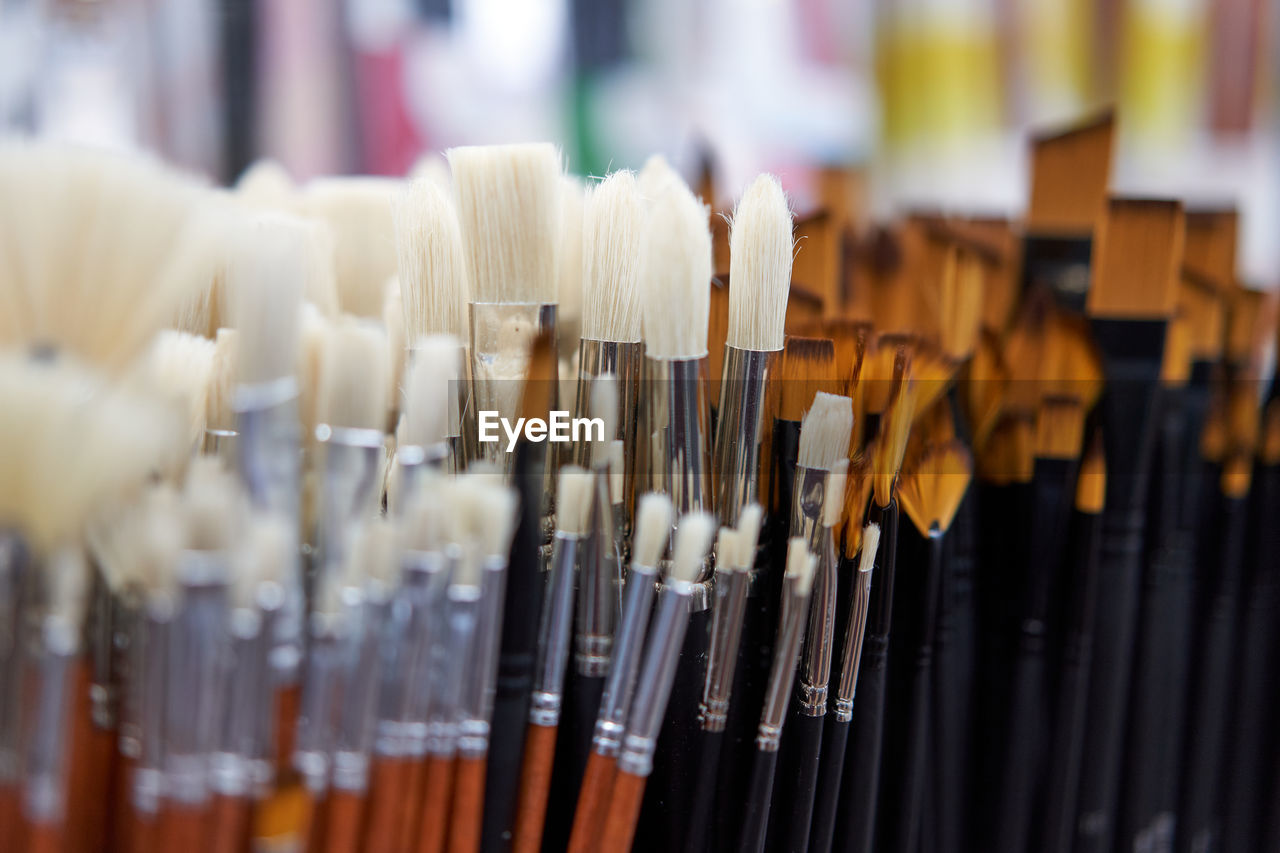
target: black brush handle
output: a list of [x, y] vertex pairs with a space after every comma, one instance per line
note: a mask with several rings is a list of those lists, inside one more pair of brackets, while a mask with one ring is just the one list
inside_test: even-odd
[[935, 653], [933, 726], [935, 735], [935, 761], [936, 853], [960, 853], [965, 847], [965, 816], [969, 810], [966, 801], [969, 789], [967, 766], [972, 723], [971, 694], [974, 675], [974, 639], [973, 596], [975, 496], [972, 489], [963, 500], [947, 538], [948, 554], [943, 566]]
[[780, 785], [790, 789], [788, 799], [790, 806], [785, 814], [775, 814], [775, 820], [781, 821], [779, 839], [782, 846], [771, 845], [771, 849], [782, 849], [792, 853], [804, 853], [808, 850], [811, 822], [815, 802], [823, 740], [825, 715], [814, 716], [801, 712], [797, 701], [793, 698], [785, 728], [784, 748], [791, 754], [784, 757], [785, 766], [794, 768], [794, 772], [779, 780]]
[[809, 853], [828, 853], [832, 849], [842, 777], [845, 766], [846, 749], [850, 726], [850, 722], [838, 720], [835, 714], [829, 712], [824, 718], [824, 730], [817, 786], [817, 794], [813, 810], [809, 842]]
[[[1035, 768], [1036, 746], [1040, 718], [1039, 705], [1044, 692], [1044, 659], [1042, 651], [1043, 635], [1038, 636], [1035, 641], [1027, 640], [1025, 636], [1015, 663], [1007, 732], [1006, 749], [999, 810], [1001, 817], [996, 829], [995, 853], [1025, 853], [1030, 834], [1036, 779]], [[1033, 642], [1042, 648], [1032, 649]]]
[[688, 832], [683, 848], [688, 853], [704, 853], [710, 849], [721, 751], [725, 738], [725, 732], [701, 730], [697, 754], [696, 778]]
[[763, 853], [765, 848], [766, 832], [769, 819], [772, 792], [778, 757], [777, 750], [767, 751], [756, 749], [753, 754], [751, 770], [746, 792], [745, 807], [738, 849], [740, 853]]

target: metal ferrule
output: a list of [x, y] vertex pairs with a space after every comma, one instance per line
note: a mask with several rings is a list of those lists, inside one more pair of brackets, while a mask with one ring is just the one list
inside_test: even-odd
[[463, 555], [460, 545], [450, 543], [444, 548], [445, 571], [433, 578], [429, 586], [430, 594], [426, 613], [429, 635], [426, 639], [425, 671], [420, 670], [415, 678], [412, 715], [414, 720], [423, 722], [423, 739], [420, 745], [415, 742], [415, 754], [427, 755], [428, 740], [441, 721], [448, 721], [456, 711], [457, 694], [449, 692], [456, 654], [451, 646], [451, 584]]
[[251, 740], [247, 751], [249, 756], [249, 773], [254, 795], [262, 798], [275, 784], [275, 759], [274, 750], [276, 714], [275, 709], [277, 674], [270, 665], [270, 655], [276, 634], [275, 624], [283, 617], [289, 598], [289, 591], [285, 586], [273, 580], [259, 583], [255, 598], [261, 622], [256, 642], [249, 654], [252, 676], [256, 681], [253, 694], [261, 698], [256, 701]]
[[800, 680], [797, 691], [800, 712], [809, 716], [823, 716], [826, 712], [836, 615], [837, 573], [835, 548], [832, 528], [824, 526], [820, 528], [818, 558], [811, 593], [801, 666]]
[[700, 711], [701, 726], [705, 731], [719, 732], [725, 729], [732, 685], [737, 661], [750, 577], [745, 571], [718, 572], [715, 606], [713, 610], [707, 672]]
[[[663, 492], [671, 497], [677, 516], [700, 510], [710, 511], [714, 505], [710, 468], [709, 408], [706, 393], [706, 356], [697, 359], [671, 360], [644, 359], [644, 385], [645, 399], [641, 415], [641, 439], [644, 446], [644, 469], [640, 478], [645, 491]], [[711, 577], [713, 561], [708, 555], [700, 574], [700, 581]]]
[[413, 495], [427, 471], [441, 471], [453, 474], [454, 450], [450, 442], [446, 441], [424, 447], [415, 445], [403, 445], [397, 447], [393, 462], [398, 467], [400, 475], [399, 491], [395, 502], [387, 508], [391, 514], [398, 516], [402, 514], [407, 502], [408, 496]]
[[234, 467], [239, 454], [238, 449], [238, 440], [239, 434], [236, 430], [226, 429], [205, 428], [202, 451], [204, 455], [214, 456]]
[[232, 797], [248, 796], [251, 791], [250, 760], [257, 704], [266, 701], [264, 692], [268, 689], [260, 675], [266, 670], [262, 642], [262, 614], [254, 607], [236, 607], [230, 614], [231, 657], [224, 668], [224, 685], [228, 698], [218, 749], [210, 759], [210, 789], [216, 794]]
[[440, 644], [444, 647], [447, 666], [428, 722], [427, 735], [427, 754], [448, 759], [456, 753], [458, 736], [459, 711], [464, 680], [471, 674], [466, 667], [466, 651], [471, 648], [475, 632], [480, 601], [480, 589], [474, 585], [454, 585], [449, 588], [448, 593], [445, 641]]
[[821, 553], [820, 537], [822, 529], [821, 520], [827, 480], [830, 471], [819, 469], [797, 466], [795, 476], [791, 513], [789, 537], [803, 537], [809, 552], [816, 554]]
[[604, 686], [593, 737], [593, 747], [597, 753], [611, 757], [616, 755], [620, 749], [628, 711], [635, 684], [648, 627], [650, 611], [656, 592], [657, 568], [632, 563], [623, 592], [622, 612], [610, 667]]
[[572, 623], [574, 577], [581, 537], [562, 531], [556, 531], [538, 633], [538, 647], [530, 709], [530, 722], [546, 727], [558, 725], [562, 705], [563, 683], [569, 648]]
[[322, 573], [336, 574], [341, 571], [349, 550], [351, 533], [358, 522], [370, 514], [375, 490], [382, 486], [378, 481], [379, 465], [383, 452], [383, 434], [380, 430], [341, 428], [322, 424], [316, 427], [316, 438], [324, 450], [325, 468], [318, 536]]
[[664, 585], [653, 621], [652, 631], [654, 639], [646, 653], [636, 689], [632, 715], [628, 723], [618, 760], [619, 770], [646, 778], [651, 772], [659, 732], [665, 713], [688, 623], [690, 584], [681, 580]]
[[799, 592], [794, 578], [785, 578], [782, 599], [782, 610], [763, 710], [757, 733], [756, 744], [759, 750], [769, 752], [778, 750], [788, 700], [796, 669], [796, 661], [804, 631], [807, 598]]
[[503, 603], [506, 583], [507, 559], [504, 555], [488, 555], [482, 562], [480, 595], [476, 610], [476, 625], [467, 659], [460, 704], [457, 750], [463, 758], [480, 758], [487, 755], [499, 650]]
[[[70, 745], [67, 726], [72, 692], [72, 672], [80, 641], [80, 627], [56, 612], [44, 617], [38, 631], [36, 648], [31, 649], [28, 664], [36, 686], [29, 707], [31, 728], [25, 735], [25, 760], [22, 768], [24, 815], [34, 823], [57, 823], [65, 817], [65, 788]], [[78, 559], [67, 554], [66, 559]], [[63, 554], [53, 559], [64, 559]]]
[[169, 650], [169, 636], [175, 614], [175, 603], [170, 595], [150, 595], [145, 610], [145, 625], [142, 632], [140, 679], [141, 684], [139, 729], [141, 735], [137, 760], [137, 767], [161, 772], [164, 753], [163, 733], [165, 710], [165, 689]]
[[13, 531], [0, 530], [0, 783], [10, 783], [17, 780], [20, 765], [18, 721], [19, 715], [19, 680], [22, 662], [20, 638], [20, 614], [21, 594], [27, 561], [27, 553], [21, 537]]
[[292, 758], [305, 786], [314, 793], [324, 792], [329, 776], [329, 763], [334, 731], [332, 711], [340, 689], [339, 676], [340, 648], [343, 632], [340, 614], [312, 613], [311, 618], [311, 631], [297, 727], [296, 746]]
[[142, 664], [141, 656], [145, 625], [142, 602], [136, 589], [126, 589], [119, 600], [119, 617], [113, 639], [116, 657], [115, 669], [120, 675], [116, 732], [117, 746], [122, 755], [136, 759], [140, 748], [140, 731]]
[[837, 720], [848, 723], [852, 718], [856, 686], [862, 648], [870, 602], [870, 593], [873, 563], [868, 560], [866, 570], [862, 569], [860, 564], [854, 579], [851, 605], [843, 644], [841, 673], [837, 687], [835, 712]]
[[615, 550], [613, 535], [613, 515], [608, 482], [609, 468], [607, 464], [595, 469], [590, 531], [582, 551], [582, 563], [579, 574], [577, 617], [577, 631], [575, 637], [575, 668], [578, 673], [588, 678], [606, 675], [612, 650], [613, 635], [618, 597], [615, 583], [619, 570], [619, 556]]
[[[589, 417], [593, 414], [589, 411], [593, 383], [597, 377], [608, 374], [615, 378], [617, 391], [618, 409], [615, 422], [617, 426], [615, 435], [604, 437], [606, 441], [619, 439], [623, 441], [625, 470], [618, 473], [624, 476], [624, 512], [619, 521], [625, 540], [629, 541], [634, 503], [636, 472], [636, 440], [644, 348], [642, 342], [607, 341], [583, 338], [579, 347], [579, 377], [574, 411], [575, 417]], [[589, 442], [580, 442], [573, 447], [573, 462], [583, 467], [589, 466], [594, 445]]]
[[[476, 457], [476, 427], [475, 410], [472, 398], [472, 367], [470, 347], [463, 341], [457, 349], [457, 380], [452, 383], [448, 400], [448, 434], [446, 442], [449, 446], [449, 471], [455, 474], [464, 470], [469, 460]], [[411, 362], [417, 356], [418, 350], [412, 346], [406, 349], [407, 360]]]
[[[469, 306], [473, 398], [476, 412], [494, 411], [514, 423], [518, 414], [533, 341], [543, 331], [555, 331], [557, 306], [553, 304], [521, 303], [488, 303], [472, 302]], [[479, 443], [480, 456], [496, 462], [509, 461], [503, 441]]]
[[715, 462], [717, 506], [721, 525], [735, 526], [743, 508], [759, 498], [759, 484], [762, 462], [766, 457], [764, 424], [766, 415], [768, 386], [781, 361], [781, 351], [757, 351], [740, 349], [726, 345], [718, 410], [714, 458]]
[[386, 621], [389, 604], [385, 596], [352, 595], [344, 603], [344, 611], [351, 627], [343, 644], [340, 667], [342, 687], [334, 750], [332, 757], [332, 785], [335, 789], [357, 792], [367, 790], [369, 774], [369, 754], [372, 746], [379, 678], [379, 627]]
[[116, 608], [115, 599], [100, 570], [95, 568], [91, 573], [91, 582], [86, 623], [87, 652], [91, 668], [91, 682], [89, 687], [90, 717], [95, 726], [102, 729], [112, 730], [116, 728], [118, 715], [117, 698], [117, 680], [113, 674], [115, 615]]

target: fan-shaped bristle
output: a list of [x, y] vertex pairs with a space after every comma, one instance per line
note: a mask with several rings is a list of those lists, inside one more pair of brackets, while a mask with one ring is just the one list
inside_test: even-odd
[[966, 447], [958, 441], [927, 449], [911, 469], [904, 471], [898, 489], [898, 496], [902, 507], [922, 535], [927, 535], [934, 525], [944, 533], [949, 527], [968, 487], [972, 474], [972, 460]]
[[837, 460], [847, 455], [854, 418], [851, 399], [819, 391], [815, 396], [813, 404], [802, 420], [797, 464], [801, 467], [824, 470], [830, 470]]

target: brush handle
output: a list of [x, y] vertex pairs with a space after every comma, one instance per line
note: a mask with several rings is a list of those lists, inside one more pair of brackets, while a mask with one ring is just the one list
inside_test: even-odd
[[785, 814], [775, 813], [777, 817], [783, 818], [783, 830], [780, 834], [781, 848], [791, 853], [805, 853], [808, 849], [822, 753], [825, 715], [813, 716], [801, 712], [793, 698], [782, 747], [789, 754], [783, 757], [784, 766], [795, 767], [795, 773], [779, 780], [782, 785], [791, 789], [787, 798], [789, 808]]
[[441, 853], [444, 849], [447, 837], [448, 821], [452, 803], [454, 767], [455, 762], [452, 756], [446, 757], [433, 755], [426, 758], [422, 799], [418, 808], [418, 826], [416, 842], [413, 848], [418, 853]]
[[209, 812], [205, 809], [167, 803], [163, 807], [159, 819], [157, 844], [160, 851], [183, 851], [203, 849], [206, 839], [206, 828]]
[[711, 849], [710, 843], [721, 752], [725, 737], [724, 731], [708, 731], [704, 729], [700, 734], [695, 771], [696, 775], [690, 811], [690, 823], [683, 847], [684, 853], [699, 853]]
[[408, 759], [384, 756], [375, 756], [371, 765], [368, 817], [364, 832], [364, 853], [397, 853], [403, 826], [407, 820], [409, 789], [411, 783], [412, 765]]
[[577, 798], [582, 787], [585, 768], [591, 754], [592, 736], [605, 680], [603, 676], [586, 676], [572, 669], [567, 676], [565, 697], [566, 715], [558, 740], [544, 831], [544, 847], [561, 851], [566, 848], [572, 831]]
[[809, 853], [828, 853], [832, 849], [838, 806], [840, 799], [841, 778], [845, 767], [846, 750], [850, 727], [850, 722], [840, 720], [830, 711], [824, 718], [824, 729], [817, 785], [817, 792], [812, 815], [809, 843]]
[[19, 803], [20, 799], [16, 784], [5, 783], [0, 785], [0, 838], [10, 839], [18, 837], [19, 811]]
[[[359, 849], [360, 831], [364, 808], [364, 797], [362, 793], [353, 791], [332, 790], [327, 804], [324, 831], [323, 853], [340, 853]], [[238, 847], [233, 850], [229, 849], [224, 853], [239, 853], [244, 847]]]
[[775, 749], [766, 751], [757, 749], [754, 753], [747, 790], [747, 797], [738, 849], [740, 853], [764, 853], [772, 792], [778, 757], [778, 753]]
[[975, 671], [972, 578], [974, 573], [974, 514], [976, 502], [972, 489], [966, 495], [951, 526], [947, 539], [948, 552], [942, 572], [935, 655], [934, 680], [935, 699], [932, 712], [935, 764], [933, 788], [936, 812], [936, 853], [961, 853], [967, 843], [966, 822], [968, 793], [970, 789], [968, 760], [972, 729], [972, 709], [971, 694]]
[[[248, 847], [250, 835], [250, 801], [245, 797], [235, 797], [223, 795], [216, 795], [213, 800], [209, 847], [210, 853], [240, 853]], [[351, 845], [354, 850], [356, 839], [353, 839]]]
[[535, 853], [541, 848], [547, 801], [554, 761], [557, 726], [545, 726], [530, 722], [526, 736], [524, 760], [521, 772], [519, 793], [512, 843], [513, 853]]
[[25, 845], [19, 848], [27, 853], [65, 853], [65, 842], [66, 836], [64, 828], [61, 824], [40, 823], [26, 825], [23, 835], [25, 839]]
[[1025, 626], [1013, 673], [1010, 703], [998, 814], [1002, 817], [997, 823], [994, 853], [1024, 853], [1031, 830], [1032, 808], [1036, 787], [1035, 757], [1042, 713], [1039, 704], [1044, 692], [1044, 660], [1042, 654], [1043, 635], [1029, 636]]
[[598, 849], [617, 769], [615, 759], [593, 751], [588, 758], [577, 800], [573, 825], [567, 850], [571, 853], [590, 853]]
[[646, 785], [646, 777], [619, 770], [616, 775], [612, 789], [598, 849], [604, 851], [628, 851], [632, 849], [632, 844]]
[[475, 853], [480, 849], [486, 772], [486, 760], [485, 756], [473, 757], [464, 757], [458, 759], [455, 775], [454, 794], [449, 825], [449, 853]]

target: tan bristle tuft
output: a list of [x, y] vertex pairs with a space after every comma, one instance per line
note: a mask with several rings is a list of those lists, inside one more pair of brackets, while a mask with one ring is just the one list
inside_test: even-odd
[[1095, 239], [1092, 280], [1087, 299], [1087, 311], [1091, 317], [1131, 319], [1162, 319], [1170, 317], [1175, 309], [1184, 238], [1184, 217], [1181, 203], [1176, 201], [1137, 199], [1113, 199], [1109, 204], [1106, 218]]
[[329, 224], [333, 237], [333, 261], [340, 307], [343, 312], [365, 317], [379, 317], [382, 309], [384, 284], [396, 270], [396, 242], [391, 205], [402, 187], [402, 181], [381, 177], [347, 177], [318, 178], [307, 185], [302, 198], [302, 208], [307, 216]]
[[1228, 395], [1228, 439], [1232, 451], [1252, 456], [1258, 449], [1261, 426], [1256, 381], [1243, 380], [1233, 384]]
[[906, 362], [903, 357], [895, 361], [893, 386], [888, 404], [881, 419], [876, 451], [872, 459], [872, 488], [876, 504], [881, 507], [887, 506], [892, 498], [893, 487], [905, 454], [914, 413], [914, 395], [911, 384], [905, 375]]
[[382, 430], [386, 420], [389, 364], [389, 355], [383, 330], [378, 323], [345, 316], [332, 326], [326, 338], [321, 367], [321, 379], [317, 402], [317, 417], [319, 421], [332, 427]]
[[1217, 290], [1224, 290], [1234, 284], [1236, 273], [1236, 258], [1239, 224], [1239, 213], [1233, 209], [1189, 211], [1187, 215], [1186, 232], [1185, 267], [1196, 275], [1206, 278]]
[[1231, 454], [1224, 466], [1221, 479], [1221, 490], [1227, 497], [1235, 499], [1244, 499], [1247, 495], [1251, 484], [1252, 470], [1252, 461], [1250, 455], [1242, 454]]
[[447, 335], [433, 335], [420, 340], [410, 357], [405, 379], [403, 403], [403, 433], [399, 439], [405, 445], [422, 447], [434, 445], [444, 440], [450, 430], [449, 413], [455, 384], [458, 380], [459, 345], [457, 339]]
[[793, 337], [786, 338], [778, 384], [779, 403], [778, 416], [782, 420], [801, 421], [819, 392], [835, 392], [837, 384], [834, 341], [824, 338]]
[[409, 345], [429, 334], [450, 334], [464, 341], [468, 336], [466, 305], [468, 292], [461, 236], [457, 215], [447, 189], [427, 180], [417, 180], [399, 194], [393, 207], [397, 264], [406, 335]]
[[969, 358], [975, 350], [981, 322], [983, 295], [983, 278], [980, 260], [973, 254], [953, 245], [948, 250], [943, 270], [939, 303], [939, 316], [941, 324], [941, 347], [946, 356], [953, 361], [960, 362]]
[[1103, 214], [1110, 175], [1112, 143], [1114, 132], [1114, 114], [1109, 111], [1104, 115], [1070, 129], [1033, 140], [1032, 153], [1031, 197], [1026, 226], [1032, 232], [1058, 234], [1083, 234], [1091, 232]]
[[811, 589], [818, 559], [807, 550], [805, 540], [801, 537], [792, 537], [788, 542], [785, 575], [794, 579], [796, 592], [803, 597], [808, 595]]
[[786, 309], [794, 251], [792, 239], [793, 216], [786, 196], [777, 177], [765, 174], [756, 178], [737, 205], [730, 229], [730, 248], [731, 258], [727, 344], [739, 349], [759, 351], [777, 351], [783, 348]]
[[528, 368], [523, 387], [519, 416], [527, 418], [547, 418], [556, 397], [557, 387], [557, 361], [552, 334], [543, 332], [535, 339], [530, 350]]
[[847, 452], [854, 419], [850, 398], [819, 392], [815, 396], [813, 404], [802, 420], [797, 463], [799, 467], [830, 470], [837, 460], [845, 456]]
[[682, 181], [666, 181], [655, 195], [647, 196], [640, 284], [642, 324], [647, 357], [658, 359], [691, 359], [706, 357], [711, 275], [711, 241], [708, 223], [709, 210], [696, 199]]
[[[603, 374], [595, 379], [591, 386], [589, 413], [591, 418], [603, 420], [603, 441], [592, 441], [590, 448], [593, 467], [598, 467], [608, 461], [612, 442], [617, 434], [618, 398], [617, 382], [613, 374]], [[589, 429], [589, 433], [594, 437], [594, 431]]]
[[839, 524], [845, 505], [845, 495], [849, 464], [848, 459], [840, 459], [832, 467], [827, 477], [825, 486], [822, 513], [822, 523], [824, 527], [833, 528]]
[[593, 493], [594, 473], [572, 464], [560, 468], [558, 475], [556, 499], [556, 516], [557, 530], [580, 536], [587, 534]]
[[737, 543], [738, 547], [736, 565], [729, 567], [733, 569], [747, 570], [754, 566], [759, 537], [763, 521], [763, 509], [760, 504], [752, 503], [744, 507], [739, 516], [737, 529], [738, 535]]
[[1033, 417], [1027, 413], [1015, 412], [1004, 415], [995, 427], [979, 461], [979, 470], [983, 479], [997, 484], [1024, 483], [1030, 482], [1033, 476], [1035, 451], [1036, 427]]
[[299, 346], [296, 355], [296, 373], [298, 385], [298, 415], [304, 442], [311, 444], [315, 442], [315, 430], [319, 417], [319, 400], [325, 349], [333, 323], [309, 303], [303, 303], [299, 325]]
[[563, 357], [576, 352], [581, 335], [584, 305], [584, 197], [587, 191], [578, 178], [568, 175], [562, 177], [560, 240], [557, 255], [557, 282], [558, 304], [556, 318], [560, 349]]
[[490, 557], [508, 557], [519, 517], [519, 496], [517, 492], [503, 483], [500, 475], [484, 475], [469, 473], [464, 479], [464, 493], [467, 497], [467, 515], [472, 535], [479, 540], [481, 553]]
[[898, 489], [898, 496], [903, 509], [921, 534], [926, 536], [934, 525], [943, 533], [948, 529], [968, 488], [973, 468], [972, 459], [966, 447], [961, 442], [951, 442], [944, 445], [927, 448], [912, 470], [904, 470]]
[[464, 254], [471, 277], [471, 300], [483, 303], [555, 304], [557, 297], [556, 256], [558, 252], [562, 172], [559, 154], [551, 144], [530, 144], [452, 148], [446, 152], [453, 176]]
[[871, 464], [875, 454], [876, 446], [874, 442], [866, 451], [853, 460], [847, 475], [844, 496], [844, 526], [845, 556], [851, 559], [859, 552], [863, 531], [863, 523], [871, 493]]
[[1035, 454], [1037, 458], [1070, 460], [1080, 457], [1083, 438], [1085, 412], [1079, 400], [1068, 397], [1049, 397], [1044, 400], [1038, 415], [1036, 427], [1036, 445]]
[[641, 566], [656, 567], [665, 550], [674, 518], [674, 509], [670, 498], [661, 493], [647, 493], [641, 497], [637, 505], [635, 531], [633, 539], [633, 562]]
[[1221, 462], [1226, 455], [1229, 435], [1226, 405], [1219, 394], [1215, 394], [1207, 411], [1199, 442], [1201, 455], [1210, 462]]
[[1041, 373], [1036, 383], [1043, 395], [1072, 396], [1080, 400], [1086, 410], [1091, 409], [1100, 397], [1104, 383], [1104, 374], [1101, 359], [1088, 329], [1088, 322], [1084, 317], [1055, 309], [1047, 319]]
[[244, 497], [237, 478], [223, 467], [220, 459], [202, 456], [193, 460], [187, 475], [182, 497], [183, 512], [187, 547], [196, 550], [221, 550], [229, 548], [237, 541], [241, 526], [246, 519]]
[[630, 342], [640, 341], [642, 337], [640, 295], [641, 255], [645, 224], [645, 208], [634, 174], [628, 171], [619, 171], [610, 175], [587, 195], [583, 211], [582, 334], [585, 339]]
[[923, 413], [944, 396], [954, 380], [957, 371], [960, 365], [934, 345], [916, 338], [912, 343], [908, 374], [911, 379], [915, 401], [916, 413]]
[[386, 517], [374, 516], [360, 522], [353, 537], [351, 562], [359, 566], [365, 579], [367, 591], [378, 601], [387, 598], [395, 587], [399, 570], [398, 530], [394, 521]]
[[430, 151], [421, 155], [414, 163], [407, 174], [409, 180], [429, 180], [447, 189], [451, 183], [451, 177], [448, 162], [442, 152]]
[[974, 447], [980, 450], [984, 447], [999, 418], [1006, 387], [1009, 380], [1008, 370], [1004, 363], [995, 337], [984, 331], [974, 356], [967, 366], [967, 376], [959, 386], [963, 396], [963, 412], [967, 422]]
[[864, 410], [871, 414], [881, 414], [886, 410], [894, 384], [894, 378], [899, 360], [907, 361], [910, 357], [909, 346], [913, 339], [904, 335], [881, 334], [872, 343], [864, 360], [859, 385], [862, 390]]
[[214, 369], [216, 344], [206, 338], [171, 330], [164, 330], [157, 336], [138, 369], [143, 387], [172, 401], [183, 409], [187, 422], [188, 449], [198, 443], [202, 438], [207, 423], [208, 391]]
[[298, 188], [288, 171], [276, 160], [262, 159], [250, 164], [235, 182], [234, 192], [238, 200], [257, 208], [284, 211], [294, 211], [299, 203]]
[[1101, 512], [1105, 503], [1106, 483], [1105, 461], [1100, 434], [1096, 433], [1085, 454], [1078, 474], [1075, 504], [1077, 510], [1084, 513], [1097, 514]]
[[240, 228], [228, 262], [227, 281], [231, 324], [238, 332], [237, 380], [239, 384], [258, 384], [293, 375], [300, 311], [305, 284], [309, 235], [306, 223], [283, 217], [263, 217]]
[[716, 532], [716, 522], [713, 515], [703, 512], [695, 512], [683, 515], [679, 520], [672, 546], [671, 562], [667, 574], [667, 581], [694, 583], [700, 574], [703, 561], [707, 556]]
[[862, 527], [862, 540], [859, 552], [859, 560], [858, 569], [859, 573], [865, 573], [873, 570], [881, 535], [881, 528], [879, 524], [871, 523]]
[[429, 471], [420, 480], [414, 490], [403, 496], [404, 512], [400, 524], [401, 548], [412, 551], [425, 552], [437, 551], [445, 545], [454, 531], [454, 481], [437, 471]]
[[670, 187], [684, 186], [684, 181], [661, 154], [652, 154], [645, 162], [637, 177], [638, 188], [645, 200], [651, 200]]
[[382, 317], [389, 366], [387, 388], [387, 424], [393, 424], [399, 412], [400, 392], [404, 378], [404, 371], [407, 360], [407, 343], [401, 295], [401, 289], [398, 277], [393, 277], [388, 283], [385, 293]]
[[264, 584], [282, 585], [288, 582], [289, 573], [294, 570], [297, 543], [294, 528], [285, 519], [270, 514], [252, 516], [247, 520], [244, 540], [233, 556], [235, 571], [232, 587], [233, 597], [239, 607], [255, 607], [260, 586]]

